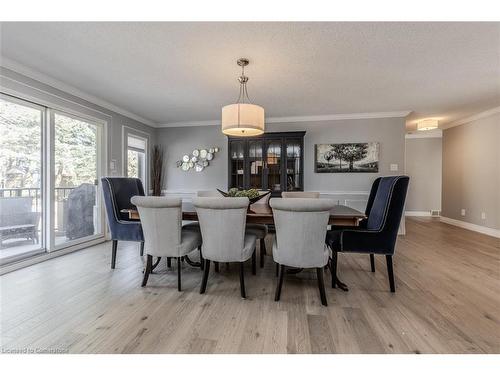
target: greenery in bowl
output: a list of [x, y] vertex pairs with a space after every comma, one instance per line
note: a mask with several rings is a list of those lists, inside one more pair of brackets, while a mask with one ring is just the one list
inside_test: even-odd
[[260, 192], [256, 189], [240, 190], [236, 188], [232, 188], [227, 192], [228, 196], [233, 197], [248, 197], [249, 199], [253, 199], [261, 196]]

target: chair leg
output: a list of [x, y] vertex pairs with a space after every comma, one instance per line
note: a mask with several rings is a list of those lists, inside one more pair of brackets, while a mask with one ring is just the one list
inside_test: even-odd
[[204, 260], [203, 258], [201, 246], [198, 247], [200, 259], [200, 269], [203, 270], [204, 270]]
[[152, 255], [147, 254], [149, 255], [147, 255], [146, 267], [144, 273], [143, 280], [141, 286], [144, 287], [146, 286], [148, 279], [152, 269]]
[[218, 273], [220, 272], [219, 263], [220, 262], [214, 262], [215, 267], [215, 271]]
[[395, 285], [393, 269], [393, 262], [392, 255], [386, 255], [386, 259], [388, 275], [390, 284], [390, 291], [393, 293], [395, 293]]
[[279, 269], [279, 278], [276, 289], [275, 296], [275, 301], [279, 301], [280, 299], [281, 292], [283, 281], [284, 275], [286, 271], [285, 267], [286, 266], [277, 264], [277, 265]]
[[203, 279], [202, 277], [202, 282], [200, 290], [200, 294], [204, 294], [205, 293], [208, 279], [210, 267], [210, 260], [206, 259], [205, 261]]
[[256, 250], [255, 248], [252, 254], [252, 275], [256, 275]]
[[117, 249], [117, 245], [118, 241], [117, 240], [113, 240], [112, 243], [112, 252], [111, 265], [111, 269], [115, 269], [116, 257]]
[[143, 256], [144, 254], [144, 241], [140, 242], [140, 256]]
[[240, 272], [239, 270], [240, 278], [240, 288], [241, 296], [244, 300], [246, 297], [245, 287], [244, 278], [244, 262], [240, 262]]
[[337, 280], [337, 262], [338, 256], [337, 252], [333, 251], [332, 253], [331, 264], [330, 269], [332, 277], [332, 288], [336, 288]]
[[161, 260], [161, 257], [157, 257], [157, 258], [156, 262], [152, 265], [151, 272], [153, 272], [156, 267], [157, 267]]
[[171, 257], [167, 257], [167, 267], [170, 268], [171, 268]]
[[275, 274], [277, 278], [279, 275], [279, 269], [280, 267], [278, 263], [276, 263], [275, 270]]
[[260, 240], [260, 268], [263, 268], [264, 266], [264, 264], [265, 256], [267, 252], [265, 244], [265, 239], [263, 238], [261, 239]]
[[323, 275], [323, 269], [324, 268], [320, 267], [316, 269], [317, 273], [318, 285], [319, 288], [322, 305], [326, 306], [328, 305], [327, 302], [325, 290]]
[[182, 259], [183, 258], [179, 257], [177, 259], [177, 265], [178, 271], [177, 269], [178, 279], [178, 291], [181, 291], [181, 273]]
[[370, 258], [371, 272], [375, 272], [375, 263], [374, 254], [370, 254]]

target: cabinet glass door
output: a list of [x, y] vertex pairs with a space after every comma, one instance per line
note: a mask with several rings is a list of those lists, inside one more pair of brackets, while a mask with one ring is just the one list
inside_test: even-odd
[[301, 158], [302, 150], [301, 141], [298, 139], [286, 139], [286, 190], [289, 191], [302, 190], [301, 171]]
[[244, 141], [232, 141], [230, 144], [230, 186], [228, 187], [233, 188], [244, 189]]
[[263, 140], [252, 140], [248, 142], [248, 153], [249, 151], [248, 159], [249, 181], [248, 187], [255, 189], [262, 189], [263, 183]]
[[266, 188], [272, 191], [281, 191], [281, 139], [271, 140], [267, 141], [266, 154], [266, 160], [267, 184]]

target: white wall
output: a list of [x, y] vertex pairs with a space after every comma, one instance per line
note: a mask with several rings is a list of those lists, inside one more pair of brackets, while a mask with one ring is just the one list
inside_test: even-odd
[[442, 169], [442, 139], [439, 137], [435, 138], [406, 138], [406, 173], [410, 178], [410, 183], [407, 197], [406, 206], [407, 214], [422, 214], [426, 211], [429, 215], [431, 210], [441, 210]]
[[[443, 178], [442, 201], [442, 216], [453, 219], [493, 229], [500, 229], [500, 112], [487, 117], [481, 118], [443, 131]], [[461, 216], [461, 209], [465, 209], [465, 215]], [[486, 216], [484, 220], [481, 216], [483, 212]]]
[[[347, 200], [358, 201], [365, 201], [372, 183], [376, 177], [384, 175], [404, 174], [405, 118], [380, 118], [371, 119], [350, 120], [270, 124], [266, 125], [266, 132], [297, 131], [305, 130], [304, 184], [305, 190], [314, 191], [319, 191], [343, 203]], [[228, 180], [227, 171], [227, 138], [222, 134], [219, 126], [200, 126], [198, 127], [166, 128], [158, 129], [158, 142], [164, 147], [166, 154], [166, 173], [164, 187], [167, 191], [189, 194], [198, 190], [204, 190], [217, 188], [226, 189]], [[380, 142], [380, 154], [379, 173], [337, 173], [327, 174], [314, 172], [314, 144], [336, 142]], [[185, 172], [175, 166], [175, 162], [181, 158], [183, 154], [189, 154], [194, 148], [219, 146], [221, 151], [204, 171], [200, 173], [193, 171]], [[398, 164], [400, 171], [390, 171], [390, 164]]]

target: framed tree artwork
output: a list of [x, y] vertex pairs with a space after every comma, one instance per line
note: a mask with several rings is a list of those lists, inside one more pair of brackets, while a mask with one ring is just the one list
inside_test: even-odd
[[378, 173], [379, 151], [379, 143], [375, 142], [370, 142], [366, 143], [353, 143], [331, 144], [315, 144], [315, 173]]

